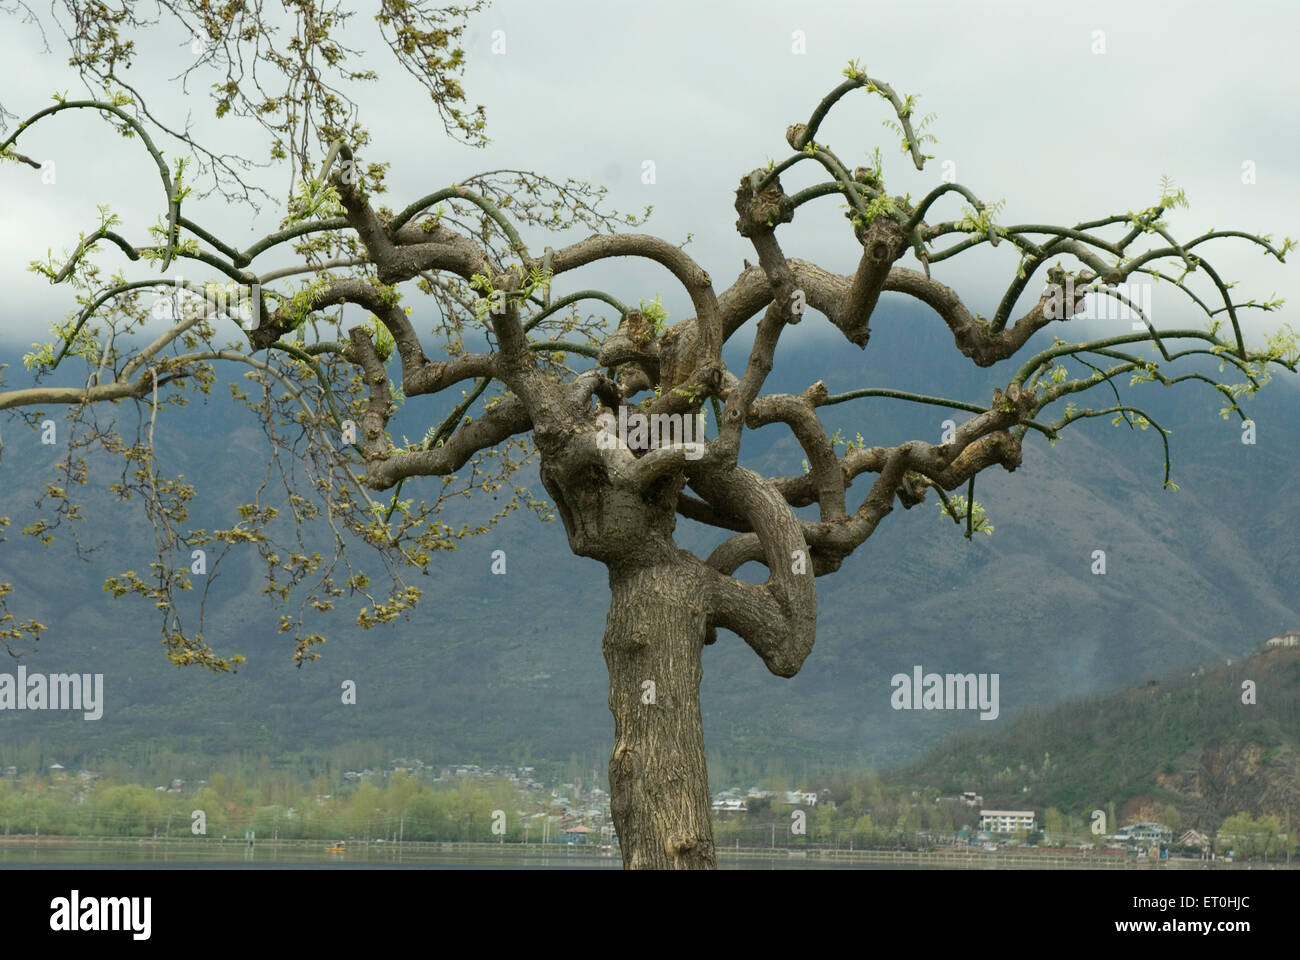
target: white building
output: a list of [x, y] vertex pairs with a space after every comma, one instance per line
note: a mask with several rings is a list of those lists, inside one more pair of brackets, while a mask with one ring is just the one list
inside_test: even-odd
[[1020, 830], [1031, 832], [1036, 830], [1036, 817], [1034, 811], [1017, 811], [987, 810], [981, 809], [979, 829], [996, 834], [1010, 834]]
[[1291, 630], [1279, 636], [1269, 639], [1266, 643], [1266, 648], [1287, 647], [1291, 647], [1300, 646], [1300, 630]]
[[1170, 843], [1173, 839], [1173, 830], [1157, 822], [1142, 822], [1121, 827], [1111, 839], [1119, 841], [1142, 843]]
[[711, 809], [716, 812], [747, 812], [748, 808], [747, 800], [743, 799], [736, 799], [725, 798], [712, 801]]

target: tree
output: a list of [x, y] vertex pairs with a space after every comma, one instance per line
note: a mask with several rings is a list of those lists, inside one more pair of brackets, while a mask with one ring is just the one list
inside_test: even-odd
[[1043, 830], [1052, 843], [1059, 844], [1063, 842], [1064, 836], [1064, 817], [1058, 808], [1051, 806], [1044, 809], [1043, 822]]
[[1262, 856], [1267, 860], [1268, 855], [1274, 855], [1285, 852], [1281, 837], [1281, 823], [1277, 817], [1270, 815], [1266, 816], [1262, 815], [1252, 823], [1250, 830], [1251, 836], [1252, 855]]
[[1223, 855], [1231, 851], [1240, 857], [1249, 857], [1252, 852], [1252, 833], [1255, 823], [1248, 813], [1241, 812], [1235, 815], [1225, 818], [1218, 830], [1214, 845], [1217, 853]]
[[[919, 200], [887, 193], [882, 160], [851, 171], [817, 135], [825, 116], [855, 90], [884, 100], [913, 165], [924, 170], [928, 121], [914, 116], [915, 101], [853, 63], [806, 121], [786, 130], [791, 155], [739, 176], [736, 227], [757, 256], [724, 290], [682, 247], [651, 234], [619, 232], [638, 219], [595, 212], [598, 192], [520, 171], [477, 175], [433, 190], [396, 211], [377, 205], [385, 167], [362, 162], [365, 135], [337, 120], [309, 130], [290, 170], [298, 183], [281, 226], [242, 250], [192, 220], [183, 160], [170, 166], [150, 137], [138, 94], [111, 86], [105, 98], [60, 102], [32, 116], [0, 145], [0, 155], [40, 166], [14, 149], [35, 123], [70, 110], [93, 110], [138, 137], [158, 168], [167, 208], [150, 244], [126, 240], [108, 212], [68, 256], [36, 265], [52, 281], [78, 288], [80, 307], [27, 362], [39, 379], [71, 354], [87, 366], [85, 386], [35, 386], [0, 391], [0, 409], [20, 410], [38, 427], [40, 408], [66, 404], [79, 443], [118, 455], [126, 466], [116, 492], [141, 499], [157, 531], [158, 559], [147, 578], [129, 570], [105, 581], [114, 595], [140, 595], [161, 610], [168, 656], [176, 663], [230, 671], [242, 658], [218, 654], [181, 617], [180, 593], [213, 576], [176, 563], [198, 549], [224, 556], [245, 544], [265, 558], [272, 599], [305, 596], [297, 616], [281, 615], [300, 665], [319, 655], [307, 619], [356, 596], [362, 628], [401, 619], [420, 598], [401, 571], [425, 570], [463, 534], [443, 516], [474, 491], [501, 491], [530, 456], [574, 553], [605, 565], [612, 595], [603, 643], [615, 733], [609, 768], [612, 810], [627, 868], [713, 868], [715, 861], [699, 696], [702, 649], [725, 630], [742, 637], [774, 675], [792, 677], [813, 650], [817, 577], [833, 574], [895, 508], [921, 505], [931, 490], [967, 538], [993, 528], [973, 494], [977, 475], [995, 466], [1014, 472], [1029, 433], [1054, 441], [1068, 425], [1102, 417], [1159, 435], [1165, 452], [1164, 486], [1171, 488], [1166, 430], [1119, 392], [1118, 384], [1203, 382], [1225, 397], [1224, 415], [1246, 416], [1237, 401], [1267, 383], [1269, 364], [1295, 371], [1300, 349], [1286, 330], [1249, 349], [1237, 315], [1278, 303], [1236, 299], [1201, 251], [1212, 240], [1244, 239], [1282, 261], [1292, 244], [1229, 229], [1176, 240], [1165, 216], [1187, 200], [1167, 181], [1154, 205], [1068, 224], [996, 224], [997, 209], [965, 185], [944, 181]], [[857, 348], [866, 349], [876, 308], [887, 292], [921, 301], [950, 329], [957, 352], [982, 368], [1015, 358], [1020, 365], [986, 403], [871, 387], [834, 395], [820, 379], [798, 394], [763, 393], [781, 336], [814, 309]], [[160, 474], [152, 429], [164, 406], [209, 388], [225, 364], [246, 371], [254, 389], [234, 394], [254, 411], [268, 438], [270, 475], [283, 482], [276, 502], [259, 489], [228, 530], [186, 530], [192, 485]], [[818, 409], [867, 398], [937, 406], [960, 416], [937, 444], [918, 439], [887, 447], [827, 434]], [[661, 264], [690, 298], [695, 314], [670, 326], [661, 304], [588, 288], [556, 291], [579, 268], [626, 256]], [[90, 253], [108, 243], [134, 263], [200, 262], [234, 287], [179, 283], [163, 333], [141, 343], [150, 312], [138, 297], [154, 281], [102, 276]], [[850, 277], [785, 254], [777, 230], [831, 197], [843, 204], [859, 263]], [[992, 318], [979, 316], [932, 268], [985, 244], [1013, 251], [1018, 261]], [[766, 477], [740, 462], [743, 431], [783, 423], [807, 456], [804, 473]], [[1129, 281], [1146, 277], [1170, 282], [1207, 315], [1207, 326], [1157, 330], [1132, 298]], [[1081, 343], [1034, 337], [1082, 313], [1089, 295], [1123, 303], [1143, 329]], [[85, 459], [71, 454], [45, 493], [57, 516], [26, 529], [40, 539], [81, 518], [69, 492], [85, 480]], [[705, 558], [681, 549], [673, 539], [678, 515], [724, 532], [725, 539]], [[444, 320], [431, 339], [418, 333], [401, 301], [413, 288], [436, 300]], [[530, 246], [525, 231], [580, 223], [605, 231], [557, 249]], [[95, 410], [129, 400], [142, 411], [134, 440], [124, 440]], [[751, 349], [739, 376], [722, 362], [722, 348], [757, 318]], [[349, 559], [359, 545], [377, 550], [389, 574], [383, 591]], [[1244, 383], [1167, 368], [1184, 359], [1213, 358]], [[6, 644], [38, 634], [40, 625], [0, 610]], [[332, 556], [302, 547], [302, 531], [329, 524]], [[788, 193], [782, 181], [797, 169], [822, 171], [827, 179]], [[550, 515], [548, 506], [519, 486], [507, 506]], [[613, 310], [617, 324], [582, 316], [576, 305], [594, 300]], [[259, 256], [293, 250], [294, 267], [253, 269]], [[960, 217], [931, 223], [927, 217], [953, 199], [967, 202]], [[1222, 302], [1213, 308], [1189, 284], [1203, 275]], [[856, 510], [846, 495], [856, 479], [875, 475]], [[415, 442], [397, 434], [409, 416], [429, 425]], [[767, 568], [763, 583], [734, 576], [748, 562]], [[432, 502], [400, 497], [423, 477]], [[1109, 392], [1094, 407], [1074, 402], [1093, 388]], [[899, 829], [919, 829], [919, 811], [906, 808]], [[1046, 284], [1036, 300], [1028, 288], [1041, 272]], [[694, 429], [711, 413], [709, 434]]]
[[1165, 805], [1162, 817], [1164, 825], [1174, 832], [1175, 838], [1182, 831], [1182, 818], [1177, 808], [1174, 804], [1170, 803]]
[[857, 819], [853, 826], [852, 837], [859, 846], [870, 846], [876, 839], [876, 829], [870, 816], [865, 814]]
[[811, 812], [810, 835], [813, 842], [820, 845], [829, 845], [834, 839], [836, 835], [836, 812], [834, 807], [820, 805]]

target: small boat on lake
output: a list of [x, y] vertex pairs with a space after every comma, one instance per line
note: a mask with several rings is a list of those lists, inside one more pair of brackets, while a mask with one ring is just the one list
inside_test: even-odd
[[345, 841], [338, 841], [324, 848], [326, 853], [345, 853]]

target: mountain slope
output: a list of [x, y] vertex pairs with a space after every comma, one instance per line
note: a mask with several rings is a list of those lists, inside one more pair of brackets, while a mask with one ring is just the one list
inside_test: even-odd
[[[943, 794], [976, 789], [988, 807], [1043, 808], [1050, 806], [1080, 814], [1111, 803], [1135, 816], [1174, 803], [1187, 825], [1214, 826], [1235, 812], [1285, 817], [1287, 809], [1300, 814], [1300, 647], [1262, 651], [1228, 665], [1178, 670], [1138, 688], [1074, 699], [1051, 708], [1032, 708], [1001, 730], [952, 738], [893, 776], [900, 782], [926, 786]], [[1253, 683], [1253, 703], [1243, 702], [1246, 682]]]
[[[725, 754], [826, 764], [905, 762], [958, 729], [1008, 726], [1020, 711], [1066, 697], [1132, 685], [1177, 665], [1238, 656], [1257, 639], [1300, 624], [1300, 550], [1295, 543], [1300, 437], [1294, 384], [1279, 381], [1250, 403], [1260, 442], [1244, 447], [1237, 423], [1216, 417], [1221, 398], [1199, 385], [1172, 391], [1149, 385], [1131, 391], [1172, 433], [1177, 493], [1163, 490], [1159, 438], [1099, 420], [1071, 427], [1054, 447], [1031, 434], [1021, 469], [982, 476], [975, 491], [997, 531], [967, 543], [931, 500], [907, 512], [899, 507], [839, 573], [819, 581], [818, 645], [801, 673], [790, 681], [772, 677], [739, 639], [727, 634], [706, 651], [702, 698], [708, 747]], [[73, 754], [155, 739], [204, 751], [281, 751], [370, 738], [439, 762], [579, 755], [603, 763], [613, 742], [600, 641], [609, 589], [602, 566], [569, 554], [562, 527], [515, 514], [491, 533], [435, 558], [428, 577], [413, 578], [426, 594], [411, 621], [365, 633], [342, 612], [315, 625], [328, 638], [321, 662], [296, 670], [276, 624], [278, 612], [260, 595], [259, 564], [252, 556], [227, 562], [209, 600], [209, 641], [221, 652], [243, 651], [250, 663], [233, 676], [217, 677], [167, 665], [148, 603], [107, 597], [102, 580], [128, 569], [145, 571], [154, 551], [152, 533], [137, 507], [110, 503], [104, 470], [92, 475], [85, 540], [99, 549], [79, 560], [63, 536], [48, 550], [17, 534], [60, 451], [6, 422], [0, 505], [15, 523], [0, 551], [0, 579], [15, 583], [14, 604], [52, 629], [26, 661], [29, 670], [103, 672], [108, 699], [103, 720], [89, 722], [49, 713], [0, 714], [6, 738], [39, 739], [51, 756], [67, 764]], [[870, 349], [861, 352], [813, 338], [782, 345], [768, 390], [797, 392], [821, 377], [834, 393], [864, 386], [891, 386], [983, 403], [1016, 369], [1011, 363], [980, 371], [954, 355], [950, 336], [932, 314], [891, 306], [874, 325]], [[168, 471], [201, 479], [194, 524], [213, 528], [247, 497], [248, 478], [261, 476], [259, 429], [216, 394], [210, 404], [166, 411], [157, 428]], [[920, 663], [928, 670], [1000, 674], [1001, 717], [981, 722], [972, 712], [892, 710], [889, 678]], [[945, 411], [884, 400], [861, 400], [823, 409], [827, 426], [880, 443], [939, 436]], [[745, 462], [767, 472], [797, 473], [804, 454], [781, 427], [768, 427], [745, 438]], [[719, 536], [682, 520], [681, 545], [706, 554]], [[491, 552], [507, 552], [507, 575], [491, 575]], [[340, 702], [344, 680], [357, 682], [356, 706]], [[1094, 550], [1107, 551], [1106, 575], [1092, 574]], [[740, 365], [748, 344], [729, 347], [728, 363]], [[864, 476], [849, 493], [855, 507], [871, 479]], [[471, 506], [467, 520], [492, 505]]]

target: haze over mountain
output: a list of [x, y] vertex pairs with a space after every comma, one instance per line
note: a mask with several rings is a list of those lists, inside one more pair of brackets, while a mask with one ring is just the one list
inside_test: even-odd
[[[1244, 404], [1257, 423], [1257, 443], [1244, 445], [1239, 420], [1219, 418], [1222, 398], [1204, 384], [1117, 386], [1169, 430], [1177, 493], [1163, 490], [1160, 437], [1098, 419], [1072, 425], [1053, 447], [1031, 432], [1020, 469], [981, 474], [975, 493], [997, 531], [966, 541], [934, 502], [895, 511], [838, 573], [819, 579], [818, 644], [800, 674], [789, 681], [772, 676], [741, 640], [726, 632], [706, 651], [702, 698], [708, 749], [730, 756], [813, 758], [824, 764], [902, 764], [955, 730], [1009, 726], [1023, 710], [1079, 695], [1134, 685], [1179, 666], [1239, 657], [1271, 635], [1300, 626], [1297, 389], [1289, 375]], [[367, 632], [355, 627], [353, 604], [314, 625], [329, 638], [319, 662], [294, 669], [291, 644], [275, 631], [279, 612], [260, 594], [260, 564], [253, 555], [225, 565], [209, 600], [207, 640], [221, 653], [243, 652], [250, 662], [231, 677], [172, 667], [164, 657], [149, 603], [105, 594], [102, 580], [132, 568], [144, 574], [153, 555], [153, 536], [138, 504], [112, 504], [103, 489], [113, 479], [100, 460], [83, 497], [89, 518], [81, 538], [98, 549], [79, 560], [62, 532], [48, 550], [18, 533], [63, 447], [41, 447], [37, 433], [5, 420], [0, 510], [15, 521], [0, 549], [0, 579], [15, 583], [11, 607], [48, 625], [46, 636], [23, 660], [29, 671], [104, 673], [104, 718], [91, 722], [49, 711], [0, 713], [4, 739], [36, 739], [65, 765], [79, 754], [152, 739], [212, 753], [244, 748], [272, 753], [363, 739], [380, 740], [436, 763], [579, 756], [603, 762], [613, 742], [601, 641], [609, 589], [602, 566], [570, 554], [561, 524], [516, 513], [494, 530], [434, 559], [428, 577], [412, 576], [425, 595], [410, 621]], [[766, 390], [798, 392], [821, 378], [834, 394], [870, 384], [986, 404], [1029, 354], [981, 371], [956, 354], [947, 330], [932, 313], [890, 302], [881, 308], [866, 352], [812, 333], [782, 345]], [[168, 453], [159, 470], [198, 481], [193, 527], [223, 526], [265, 469], [262, 434], [249, 415], [215, 389], [211, 401], [160, 415], [157, 442]], [[973, 711], [896, 711], [890, 706], [890, 677], [920, 664], [926, 671], [1000, 674], [1000, 717], [982, 722]], [[942, 420], [967, 416], [881, 398], [822, 408], [823, 422], [871, 444], [939, 438]], [[799, 472], [803, 454], [784, 426], [747, 434], [742, 461], [769, 474]], [[718, 536], [684, 520], [678, 525], [681, 545], [706, 553]], [[19, 343], [0, 343], [8, 385], [22, 382]], [[507, 575], [490, 573], [492, 550], [506, 550]], [[726, 360], [741, 367], [748, 342], [730, 344]], [[340, 703], [343, 680], [357, 683], [356, 706]], [[1106, 575], [1092, 574], [1093, 550], [1106, 551]], [[849, 491], [854, 508], [870, 485], [865, 475]], [[1110, 405], [1097, 390], [1081, 406]]]

